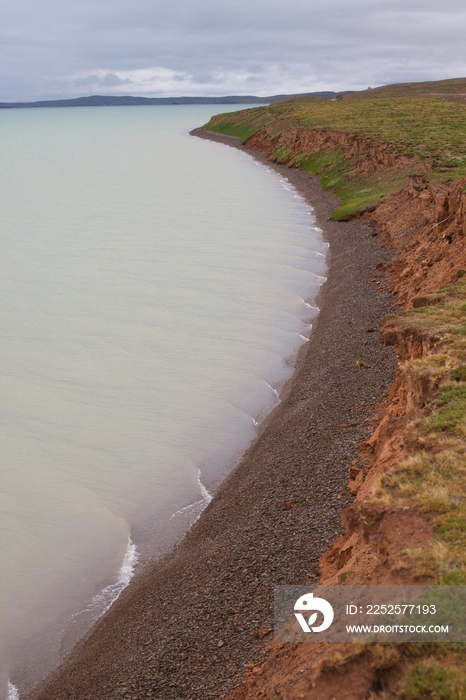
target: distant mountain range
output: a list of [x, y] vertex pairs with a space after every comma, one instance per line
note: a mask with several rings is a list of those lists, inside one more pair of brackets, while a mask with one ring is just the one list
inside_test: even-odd
[[343, 91], [339, 92], [325, 91], [306, 93], [273, 95], [264, 97], [245, 95], [238, 95], [218, 97], [175, 97], [153, 98], [130, 96], [103, 96], [97, 95], [68, 99], [48, 100], [32, 102], [0, 102], [0, 109], [54, 107], [122, 106], [131, 105], [168, 105], [219, 104], [223, 105], [248, 104], [267, 104], [284, 100], [302, 100], [307, 101], [335, 99], [358, 100], [398, 97], [439, 97], [462, 102], [466, 102], [466, 78], [456, 78], [437, 81], [393, 84], [360, 91]]
[[220, 104], [266, 104], [287, 99], [300, 98], [335, 99], [340, 93], [329, 91], [287, 95], [275, 95], [266, 97], [248, 96], [202, 97], [180, 97], [150, 98], [130, 96], [101, 96], [97, 95], [67, 99], [38, 101], [34, 102], [0, 102], [0, 109], [25, 108], [60, 107], [119, 106], [144, 105], [167, 105]]

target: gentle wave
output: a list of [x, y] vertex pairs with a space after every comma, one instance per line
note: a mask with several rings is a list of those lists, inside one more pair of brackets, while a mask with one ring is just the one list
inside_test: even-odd
[[178, 510], [169, 518], [171, 519], [183, 515], [196, 515], [195, 519], [192, 521], [191, 525], [195, 523], [199, 518], [203, 511], [211, 501], [213, 497], [201, 481], [201, 471], [198, 469], [198, 485], [201, 497], [201, 499]]
[[127, 587], [134, 575], [134, 572], [139, 556], [135, 545], [129, 537], [127, 548], [118, 575], [116, 582], [105, 587], [100, 593], [95, 595], [87, 607], [82, 611], [73, 616], [74, 619], [85, 613], [91, 613], [94, 620], [100, 618], [112, 605], [117, 599], [123, 590]]
[[134, 570], [139, 557], [135, 544], [129, 538], [126, 552], [119, 573], [116, 583], [110, 585], [103, 589], [101, 593], [94, 596], [89, 607], [90, 610], [96, 610], [99, 617], [105, 613], [117, 599], [121, 593], [128, 585], [134, 575]]
[[266, 384], [271, 390], [274, 394], [276, 398], [278, 403], [280, 402], [280, 398], [278, 390], [273, 387], [272, 385], [267, 382], [265, 382]]
[[319, 307], [315, 306], [304, 300], [303, 301], [303, 302], [307, 308], [311, 309], [317, 312], [321, 311], [320, 310]]

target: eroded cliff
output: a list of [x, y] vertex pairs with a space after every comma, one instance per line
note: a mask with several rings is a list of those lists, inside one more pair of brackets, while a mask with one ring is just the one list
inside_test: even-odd
[[[327, 130], [301, 129], [281, 126], [280, 133], [273, 125], [261, 128], [244, 143], [296, 168], [318, 156], [313, 172], [325, 181], [326, 171], [335, 175], [335, 160], [325, 163], [325, 154], [339, 152], [345, 165], [345, 179], [382, 175], [385, 181], [407, 178], [402, 187], [384, 196], [380, 201], [353, 214], [367, 218], [377, 235], [392, 248], [394, 256], [386, 271], [400, 313], [381, 320], [380, 330], [384, 343], [395, 347], [400, 364], [387, 401], [376, 417], [372, 437], [360, 446], [360, 458], [350, 465], [348, 487], [356, 500], [342, 513], [346, 532], [321, 559], [321, 584], [466, 583], [466, 560], [464, 549], [466, 524], [463, 500], [466, 496], [466, 287], [466, 179], [449, 180], [430, 178], [435, 163], [392, 152], [392, 146], [354, 135]], [[271, 644], [268, 662], [248, 669], [248, 680], [228, 696], [229, 700], [271, 699], [350, 700], [424, 697], [420, 679], [437, 679], [439, 697], [457, 697], [466, 680], [463, 649], [446, 651], [441, 645]], [[374, 284], [382, 284], [374, 274]]]

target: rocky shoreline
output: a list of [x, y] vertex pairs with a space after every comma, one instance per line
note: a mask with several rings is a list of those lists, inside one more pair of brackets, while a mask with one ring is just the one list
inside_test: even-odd
[[[373, 418], [395, 376], [395, 354], [381, 342], [378, 330], [379, 319], [391, 310], [391, 297], [374, 283], [391, 256], [365, 221], [337, 222], [327, 220], [338, 203], [332, 194], [322, 191], [315, 178], [304, 172], [270, 164], [285, 175], [315, 209], [317, 219], [330, 246], [328, 279], [318, 298], [320, 310], [310, 338], [298, 356], [295, 373], [282, 394], [282, 401], [263, 424], [259, 435], [184, 540], [165, 558], [150, 565], [135, 578], [110, 610], [75, 648], [65, 662], [28, 696], [32, 700], [101, 700], [156, 698], [161, 700], [218, 698], [244, 679], [246, 664], [263, 662], [272, 633], [273, 584], [306, 585], [318, 579], [318, 560], [342, 532], [341, 512], [352, 500], [348, 487], [350, 464], [359, 457], [358, 446], [372, 434]], [[242, 148], [237, 139], [195, 129], [192, 134]], [[244, 148], [262, 162], [268, 162], [263, 153]]]

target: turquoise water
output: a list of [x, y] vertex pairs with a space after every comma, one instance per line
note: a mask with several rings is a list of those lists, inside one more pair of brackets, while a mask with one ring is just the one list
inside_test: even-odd
[[203, 509], [215, 487], [254, 437], [259, 422], [278, 401], [277, 390], [290, 375], [292, 358], [304, 341], [316, 310], [312, 304], [325, 275], [325, 247], [308, 206], [285, 180], [241, 151], [188, 136], [188, 130], [205, 123], [218, 106], [166, 106], [162, 107], [85, 108], [0, 111], [1, 187], [0, 325], [1, 411], [0, 569], [0, 678], [5, 689], [8, 677], [21, 690], [53, 666], [131, 578], [136, 560], [153, 556], [188, 527]]

